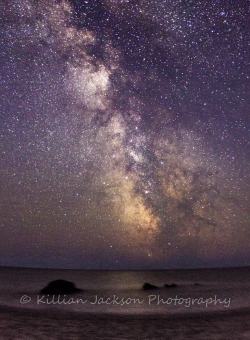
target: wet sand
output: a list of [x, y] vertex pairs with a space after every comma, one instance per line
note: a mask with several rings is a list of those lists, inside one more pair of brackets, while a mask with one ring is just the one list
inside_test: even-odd
[[52, 339], [56, 340], [95, 339], [116, 339], [123, 340], [127, 339], [156, 340], [170, 339], [181, 340], [185, 339], [214, 340], [246, 340], [250, 339], [250, 308], [225, 312], [177, 315], [173, 316], [161, 315], [107, 315], [68, 313], [48, 311], [37, 311], [31, 310], [0, 307], [0, 339], [7, 340]]

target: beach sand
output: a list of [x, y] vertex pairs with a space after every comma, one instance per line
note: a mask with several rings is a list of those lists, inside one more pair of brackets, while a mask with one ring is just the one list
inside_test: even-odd
[[3, 340], [56, 339], [64, 340], [87, 339], [117, 339], [121, 340], [134, 339], [146, 340], [157, 339], [172, 339], [179, 340], [183, 339], [226, 340], [250, 340], [250, 309], [245, 309], [226, 312], [180, 315], [169, 316], [163, 315], [104, 315], [71, 313], [43, 312], [23, 309], [19, 309], [0, 307], [0, 339]]

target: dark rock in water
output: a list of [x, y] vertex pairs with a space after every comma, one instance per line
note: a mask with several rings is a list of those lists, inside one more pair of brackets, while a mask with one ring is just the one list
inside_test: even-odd
[[202, 286], [202, 285], [198, 283], [194, 283], [194, 285], [198, 286]]
[[165, 283], [164, 288], [173, 288], [178, 287], [178, 285], [173, 283], [171, 284], [166, 284]]
[[45, 294], [71, 294], [76, 293], [81, 291], [81, 289], [76, 288], [74, 283], [69, 281], [63, 280], [57, 280], [50, 282], [47, 286], [40, 291], [40, 293]]
[[142, 288], [143, 290], [147, 290], [154, 289], [158, 288], [158, 287], [149, 283], [144, 283], [143, 287]]

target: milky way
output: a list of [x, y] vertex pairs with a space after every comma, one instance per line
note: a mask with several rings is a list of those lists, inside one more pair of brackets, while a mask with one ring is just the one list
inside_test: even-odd
[[246, 265], [249, 260], [249, 97], [249, 10], [247, 1], [147, 1], [118, 0], [94, 1], [5, 0], [1, 5], [1, 60], [1, 124], [0, 145], [1, 169], [0, 228], [1, 234], [0, 265], [104, 269], [172, 268]]

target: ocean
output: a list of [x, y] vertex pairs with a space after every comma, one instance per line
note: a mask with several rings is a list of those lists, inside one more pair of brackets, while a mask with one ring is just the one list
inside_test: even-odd
[[[0, 340], [79, 340], [83, 339], [94, 340], [129, 340], [133, 339], [148, 340], [188, 339], [197, 340], [250, 340], [249, 280], [250, 268], [206, 269], [182, 270], [144, 271], [107, 271], [6, 268], [1, 267], [0, 272]], [[40, 292], [49, 282], [60, 279], [74, 282], [76, 286], [84, 291], [72, 295], [58, 295], [49, 296]], [[141, 288], [145, 282], [158, 286], [159, 288], [145, 291]], [[174, 283], [176, 287], [163, 288], [165, 284], [170, 285]]]
[[[200, 313], [226, 312], [249, 307], [250, 277], [250, 267], [234, 268], [208, 269], [178, 270], [136, 271], [104, 271], [82, 270], [42, 269], [8, 268], [0, 267], [0, 306], [8, 308], [17, 308], [21, 310], [32, 310], [61, 312], [105, 315], [109, 314], [124, 315], [170, 315]], [[71, 295], [48, 296], [39, 292], [50, 282], [58, 279], [68, 280], [75, 283], [76, 287], [80, 288], [84, 291]], [[160, 288], [145, 291], [141, 288], [145, 282], [155, 285]], [[177, 287], [164, 288], [164, 284], [176, 283]]]

